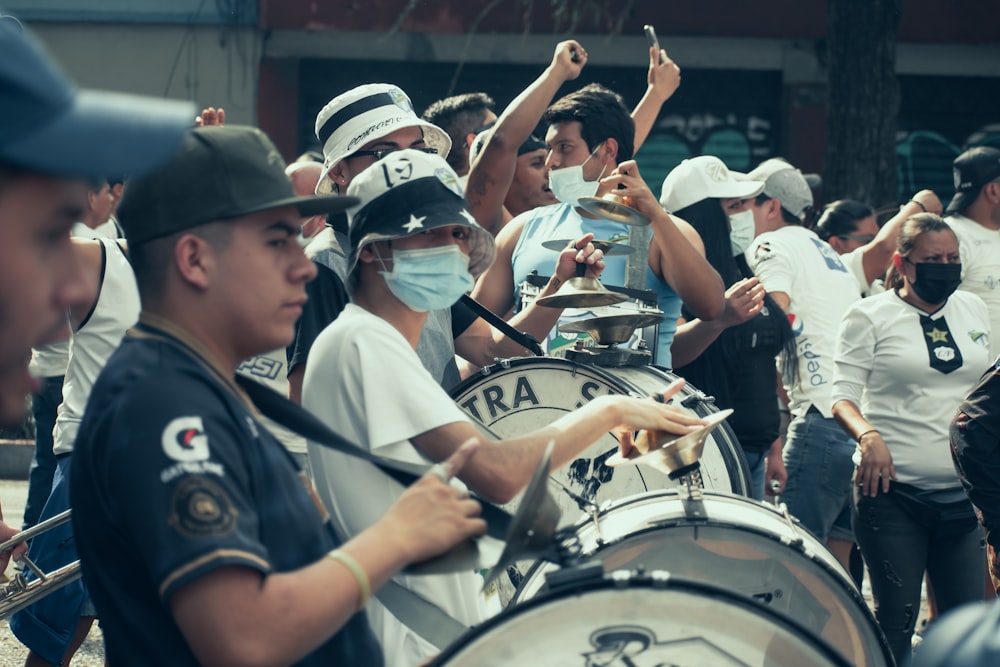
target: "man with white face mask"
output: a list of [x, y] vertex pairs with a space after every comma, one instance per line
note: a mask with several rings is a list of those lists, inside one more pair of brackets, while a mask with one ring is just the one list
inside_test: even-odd
[[[592, 84], [555, 102], [545, 113], [550, 188], [561, 203], [535, 209], [512, 219], [497, 236], [498, 259], [478, 283], [473, 295], [495, 312], [507, 312], [516, 304], [517, 288], [533, 270], [546, 274], [553, 254], [541, 246], [544, 241], [593, 233], [598, 240], [620, 241], [628, 237], [628, 225], [594, 217], [576, 206], [579, 198], [603, 194], [616, 185], [609, 176], [622, 176], [618, 165], [632, 159], [636, 127], [619, 95], [601, 86]], [[645, 289], [654, 290], [667, 321], [661, 323], [655, 363], [671, 366], [670, 347], [682, 301], [701, 318], [714, 319], [723, 313], [723, 286], [718, 275], [704, 258], [704, 250], [698, 235], [686, 223], [661, 209], [652, 197], [647, 215], [652, 219], [653, 239], [649, 252]], [[603, 283], [622, 286], [625, 281], [625, 256], [606, 258]], [[640, 180], [633, 185], [646, 194], [648, 186]], [[630, 178], [639, 174], [632, 164]], [[552, 334], [549, 342], [559, 346]]]
[[[459, 298], [495, 257], [494, 240], [470, 214], [455, 174], [442, 158], [407, 149], [389, 154], [354, 179], [346, 192], [362, 201], [350, 211], [350, 246], [348, 282], [353, 302], [315, 341], [304, 381], [303, 405], [341, 434], [380, 457], [411, 464], [443, 459], [479, 433], [469, 417], [444, 391], [421, 364], [415, 349], [429, 310], [447, 307]], [[553, 440], [552, 468], [564, 466], [608, 430], [656, 427], [672, 433], [690, 432], [695, 422], [679, 410], [651, 400], [605, 395], [595, 399], [550, 425], [516, 438], [482, 442], [460, 474], [461, 481], [491, 502], [508, 502], [527, 485], [546, 445]], [[334, 524], [344, 537], [356, 534], [377, 521], [404, 488], [366, 462], [310, 442], [309, 451], [318, 492], [333, 514]], [[472, 570], [448, 575], [400, 576], [395, 580], [465, 626], [481, 623], [488, 616], [481, 592], [482, 578]], [[368, 613], [389, 667], [417, 665], [438, 650], [416, 631], [373, 600]]]
[[[346, 191], [352, 180], [390, 152], [408, 148], [445, 157], [451, 148], [451, 140], [442, 129], [417, 117], [406, 94], [396, 86], [388, 84], [367, 84], [350, 90], [334, 98], [318, 114], [316, 126], [317, 136], [323, 143], [326, 160], [317, 188], [317, 194]], [[347, 300], [345, 288], [348, 237], [346, 215], [329, 216], [329, 227], [312, 240], [306, 252], [317, 263], [318, 276], [307, 288], [310, 298], [296, 327], [296, 338], [288, 354], [288, 375], [291, 399], [298, 401], [311, 346], [319, 332], [338, 316]], [[475, 367], [489, 365], [494, 359], [529, 355], [528, 351], [492, 327], [462, 303], [456, 303], [453, 307], [430, 311], [417, 351], [425, 365], [444, 387], [451, 388], [460, 381], [459, 370], [455, 362], [456, 354]], [[567, 278], [574, 276], [578, 262], [587, 264], [596, 277], [603, 267], [602, 254], [589, 244], [589, 239], [578, 238], [575, 250], [564, 250], [554, 262], [550, 256], [547, 269]], [[511, 326], [540, 338], [555, 324], [559, 312], [548, 308], [536, 308], [511, 321]], [[557, 283], [546, 288], [546, 293], [555, 293]]]

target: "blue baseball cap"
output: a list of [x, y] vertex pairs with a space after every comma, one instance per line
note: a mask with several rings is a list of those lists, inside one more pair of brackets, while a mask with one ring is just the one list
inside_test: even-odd
[[55, 176], [82, 177], [143, 173], [168, 159], [179, 146], [186, 130], [194, 125], [195, 107], [192, 102], [174, 101], [116, 93], [77, 89], [58, 68], [32, 35], [15, 20], [6, 17], [0, 21], [0, 132], [0, 162], [31, 171]]

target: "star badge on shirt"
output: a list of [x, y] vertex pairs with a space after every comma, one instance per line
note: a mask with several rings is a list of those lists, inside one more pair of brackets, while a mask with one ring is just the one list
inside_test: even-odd
[[948, 342], [948, 331], [943, 331], [935, 327], [929, 331], [924, 334], [929, 338], [932, 343], [937, 343], [939, 342], [944, 343]]
[[409, 222], [403, 224], [404, 229], [406, 229], [407, 233], [412, 233], [419, 229], [423, 229], [424, 227], [423, 221], [427, 218], [424, 216], [417, 218], [415, 215], [411, 214]]

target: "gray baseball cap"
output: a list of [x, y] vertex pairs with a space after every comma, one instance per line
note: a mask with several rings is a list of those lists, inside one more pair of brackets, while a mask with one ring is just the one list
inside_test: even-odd
[[778, 158], [772, 158], [764, 162], [744, 176], [749, 180], [764, 182], [762, 194], [770, 198], [779, 200], [781, 207], [793, 216], [801, 220], [805, 214], [814, 204], [813, 195], [806, 177], [791, 164]]

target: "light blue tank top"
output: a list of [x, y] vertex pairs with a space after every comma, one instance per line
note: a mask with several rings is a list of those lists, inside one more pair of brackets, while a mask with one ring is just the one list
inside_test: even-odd
[[[517, 303], [518, 287], [533, 270], [542, 276], [551, 276], [559, 253], [542, 247], [542, 242], [554, 239], [575, 239], [586, 233], [593, 233], [596, 239], [626, 243], [630, 226], [609, 220], [583, 218], [569, 204], [556, 204], [545, 207], [540, 207], [519, 216], [518, 220], [524, 219], [523, 229], [512, 255], [513, 291]], [[660, 325], [655, 363], [667, 367], [671, 365], [670, 349], [681, 309], [681, 300], [674, 290], [647, 268], [646, 289], [654, 291], [657, 295], [658, 305], [666, 318]], [[605, 259], [606, 266], [601, 277], [603, 284], [611, 286], [624, 286], [626, 270], [626, 256], [613, 256]]]

